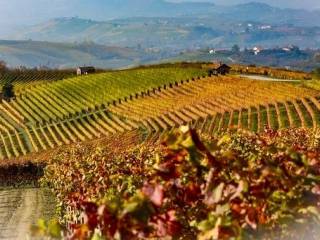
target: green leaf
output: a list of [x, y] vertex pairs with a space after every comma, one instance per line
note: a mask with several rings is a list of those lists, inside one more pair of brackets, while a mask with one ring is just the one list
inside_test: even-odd
[[224, 144], [226, 144], [230, 142], [232, 140], [230, 136], [229, 135], [225, 135], [219, 140], [217, 145], [220, 146]]
[[124, 212], [126, 213], [130, 213], [136, 211], [139, 206], [139, 203], [137, 202], [128, 202], [130, 203], [126, 203], [124, 206]]
[[61, 238], [62, 229], [58, 221], [56, 220], [51, 220], [48, 225], [48, 229], [49, 235], [55, 238]]
[[191, 136], [188, 137], [184, 140], [181, 142], [181, 146], [187, 149], [192, 148], [194, 145], [194, 143]]
[[44, 231], [48, 228], [47, 227], [46, 223], [44, 219], [38, 219], [37, 223], [37, 227], [42, 230]]

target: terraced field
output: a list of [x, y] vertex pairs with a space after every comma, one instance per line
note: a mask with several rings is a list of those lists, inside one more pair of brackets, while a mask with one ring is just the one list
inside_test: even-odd
[[116, 106], [111, 106], [109, 109], [112, 113], [123, 116], [133, 121], [140, 121], [149, 132], [160, 132], [185, 123], [190, 123], [196, 128], [203, 132], [212, 133], [232, 128], [239, 128], [248, 129], [252, 131], [261, 131], [266, 127], [276, 129], [290, 127], [315, 127], [320, 124], [320, 113], [319, 92], [312, 90], [303, 88], [287, 83], [278, 83], [262, 82], [231, 77], [216, 77], [212, 78], [206, 78], [176, 86], [149, 96]]
[[37, 84], [42, 83], [47, 83], [55, 81], [64, 79], [72, 76], [75, 75], [74, 71], [72, 70], [29, 70], [25, 69], [27, 70], [9, 70], [4, 72], [0, 72], [0, 87], [2, 88], [5, 84], [9, 83], [13, 84], [15, 91], [15, 93], [19, 95], [23, 90]]
[[316, 79], [314, 80], [305, 82], [304, 85], [309, 88], [316, 89], [314, 90], [319, 90], [320, 92], [320, 79]]
[[276, 129], [292, 126], [315, 127], [320, 124], [320, 93], [316, 90], [301, 87], [288, 83], [265, 82], [245, 79], [233, 76], [225, 77], [197, 77], [205, 74], [205, 70], [188, 68], [163, 68], [155, 69], [149, 68], [145, 69], [112, 72], [68, 79], [44, 84], [40, 84], [27, 88], [14, 100], [9, 103], [4, 101], [0, 106], [0, 159], [7, 159], [17, 158], [33, 153], [37, 153], [76, 142], [92, 140], [125, 132], [138, 130], [144, 133], [147, 140], [156, 140], [164, 132], [182, 124], [190, 124], [203, 132], [212, 133], [217, 132], [230, 128], [242, 128], [254, 131], [262, 131], [266, 126]]
[[200, 69], [191, 69], [161, 68], [159, 69], [145, 69], [111, 72], [81, 77], [67, 79], [50, 83], [40, 84], [27, 88], [14, 100], [10, 102], [3, 101], [0, 105], [0, 159], [7, 159], [20, 157], [32, 152], [39, 152], [75, 142], [99, 138], [103, 136], [131, 130], [139, 128], [139, 125], [134, 121], [123, 119], [121, 116], [113, 115], [107, 110], [106, 106], [119, 103], [121, 98], [125, 101], [141, 96], [154, 90], [159, 86], [198, 76], [206, 72]]

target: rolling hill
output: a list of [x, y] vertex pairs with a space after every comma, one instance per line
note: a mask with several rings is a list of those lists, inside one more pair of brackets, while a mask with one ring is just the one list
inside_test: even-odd
[[[143, 134], [143, 140], [153, 141], [158, 139], [160, 134], [175, 127], [185, 124], [193, 125], [197, 128], [206, 129], [210, 134], [232, 128], [242, 128], [257, 132], [263, 131], [265, 125], [273, 129], [292, 127], [316, 127], [320, 122], [320, 113], [319, 92], [290, 83], [261, 81], [244, 79], [236, 75], [207, 77], [207, 66], [200, 64], [196, 66], [183, 65], [158, 66], [120, 71], [115, 71], [48, 82], [41, 82], [27, 86], [10, 102], [4, 101], [0, 105], [0, 163], [5, 164], [12, 159], [19, 158], [30, 160], [30, 153], [36, 154], [49, 152], [57, 147], [79, 142], [92, 141], [125, 132], [137, 131]], [[284, 77], [303, 78], [304, 73], [273, 70], [269, 74], [277, 73]], [[263, 73], [269, 69], [253, 68], [249, 71], [258, 71]]]
[[[210, 3], [175, 3], [159, 0], [144, 0], [143, 4], [128, 0], [102, 2], [98, 0], [92, 1], [67, 1], [61, 14], [54, 14], [59, 4], [53, 6], [49, 13], [41, 20], [34, 21], [35, 25], [21, 26], [10, 34], [0, 34], [0, 38], [13, 40], [15, 41], [0, 41], [0, 59], [4, 60], [14, 67], [22, 65], [29, 67], [44, 65], [51, 67], [72, 67], [85, 64], [99, 67], [118, 68], [154, 62], [165, 59], [177, 58], [181, 52], [216, 48], [220, 49], [231, 48], [234, 44], [249, 48], [257, 46], [269, 47], [295, 45], [301, 48], [320, 48], [320, 15], [318, 10], [312, 11], [297, 9], [282, 9], [255, 2], [231, 6], [221, 6]], [[37, 8], [44, 7], [42, 2]], [[50, 20], [51, 16], [56, 16]], [[80, 17], [71, 17], [76, 15]]]
[[31, 15], [11, 8], [5, 5], [1, 6], [5, 12], [0, 17], [3, 26], [9, 23], [28, 25], [46, 21], [53, 18], [60, 17], [70, 17], [79, 16], [80, 18], [93, 19], [103, 21], [118, 18], [143, 17], [170, 17], [214, 15], [224, 19], [228, 18], [243, 21], [251, 20], [264, 21], [271, 23], [289, 23], [298, 25], [312, 26], [319, 25], [319, 10], [285, 9], [270, 6], [266, 4], [254, 2], [243, 4], [228, 6], [216, 5], [209, 1], [195, 2], [183, 2], [177, 3], [161, 0], [90, 0], [92, 1], [82, 0], [56, 1], [52, 4], [49, 0], [44, 0], [33, 5], [33, 0], [28, 0], [18, 3], [22, 9], [28, 9], [30, 5], [34, 6], [30, 9]]
[[44, 66], [52, 68], [66, 68], [75, 67], [81, 65], [92, 65], [103, 68], [115, 68], [126, 67], [132, 65], [138, 65], [147, 61], [156, 59], [157, 58], [150, 53], [123, 47], [112, 47], [90, 43], [57, 43], [33, 41], [0, 41], [0, 58], [6, 61], [9, 66], [14, 67], [20, 66], [33, 67]]

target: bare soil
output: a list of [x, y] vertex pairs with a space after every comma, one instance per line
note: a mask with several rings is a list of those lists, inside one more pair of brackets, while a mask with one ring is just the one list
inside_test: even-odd
[[39, 188], [33, 188], [8, 188], [0, 189], [0, 239], [17, 240], [21, 240], [30, 239], [29, 234], [30, 227], [40, 218], [48, 220], [54, 216], [54, 212], [55, 204], [52, 196], [48, 190]]

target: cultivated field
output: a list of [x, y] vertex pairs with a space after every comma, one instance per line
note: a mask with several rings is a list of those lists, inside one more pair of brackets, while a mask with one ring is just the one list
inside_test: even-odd
[[[49, 79], [22, 80], [21, 86], [13, 82], [16, 89], [16, 98], [0, 103], [0, 152], [1, 178], [0, 202], [4, 207], [0, 238], [22, 238], [29, 233], [41, 237], [50, 235], [55, 238], [76, 239], [95, 239], [100, 237], [130, 239], [161, 239], [168, 236], [183, 239], [208, 239], [214, 232], [218, 239], [242, 238], [252, 240], [264, 235], [266, 239], [278, 239], [279, 234], [291, 240], [296, 236], [319, 236], [317, 229], [319, 214], [315, 206], [319, 206], [319, 153], [320, 97], [318, 81], [289, 82], [277, 81], [277, 76], [281, 79], [305, 79], [307, 74], [272, 69], [267, 73], [261, 68], [250, 68], [248, 74], [255, 74], [273, 76], [273, 81], [256, 80], [239, 76], [240, 70], [226, 76], [207, 76], [208, 64], [185, 67], [171, 66], [142, 67], [137, 69], [107, 72], [78, 77], [65, 76]], [[53, 202], [47, 207], [46, 203], [54, 199], [36, 187], [40, 185], [51, 190], [56, 197], [59, 220], [41, 221], [29, 231], [29, 226], [39, 218], [49, 219], [53, 214]], [[304, 231], [291, 227], [287, 223], [298, 224]], [[6, 186], [31, 186], [27, 188], [10, 189]], [[314, 197], [311, 204], [306, 195]]]
[[32, 152], [37, 152], [50, 149], [74, 142], [88, 140], [103, 136], [134, 129], [140, 127], [137, 123], [123, 119], [118, 116], [109, 113], [107, 106], [121, 102], [121, 100], [126, 101], [141, 96], [172, 82], [176, 82], [185, 79], [193, 78], [205, 73], [205, 70], [188, 68], [186, 69], [168, 68], [160, 69], [145, 69], [111, 72], [81, 77], [71, 78], [60, 81], [49, 82], [36, 84], [25, 88], [17, 95], [16, 99], [9, 102], [3, 101], [0, 107], [0, 119], [1, 145], [0, 158], [5, 159], [16, 158]]
[[184, 68], [172, 67], [154, 68], [148, 68], [101, 73], [87, 76], [69, 78], [59, 81], [33, 84], [21, 90], [15, 99], [9, 102], [3, 101], [0, 107], [0, 158], [4, 160], [19, 158], [32, 153], [38, 153], [80, 141], [89, 141], [124, 132], [138, 130], [144, 133], [147, 139], [157, 140], [161, 133], [183, 124], [188, 124], [196, 127], [200, 131], [210, 134], [232, 128], [242, 128], [257, 132], [261, 131], [266, 127], [277, 129], [289, 127], [316, 127], [320, 122], [320, 95], [318, 91], [289, 83], [265, 82], [246, 79], [235, 76], [221, 76], [205, 77], [207, 70], [199, 68]]
[[2, 87], [6, 84], [10, 83], [14, 85], [16, 94], [18, 94], [25, 89], [37, 84], [50, 82], [64, 79], [75, 75], [74, 70], [41, 70], [25, 69], [20, 70], [7, 70], [0, 73], [0, 87]]

